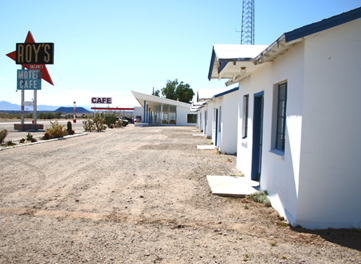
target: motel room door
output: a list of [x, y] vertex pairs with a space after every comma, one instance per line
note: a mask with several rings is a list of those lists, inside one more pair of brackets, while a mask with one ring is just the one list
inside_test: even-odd
[[218, 132], [218, 108], [216, 108], [215, 111], [215, 146], [218, 146], [218, 134], [217, 136]]
[[252, 156], [252, 166], [251, 179], [255, 181], [260, 181], [261, 174], [262, 160], [262, 154], [263, 120], [263, 114], [264, 96], [264, 92], [261, 92], [254, 95], [254, 104], [253, 127], [253, 133]]
[[207, 135], [207, 109], [204, 113], [205, 122], [204, 123], [204, 134]]
[[199, 129], [201, 133], [203, 131], [202, 124], [202, 114], [200, 111], [199, 115], [200, 113], [199, 121], [200, 119], [200, 124]]

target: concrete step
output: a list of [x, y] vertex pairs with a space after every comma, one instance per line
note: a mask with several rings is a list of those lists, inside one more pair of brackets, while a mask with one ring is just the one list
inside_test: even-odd
[[213, 150], [218, 148], [217, 147], [213, 145], [197, 145], [197, 149], [209, 150]]
[[215, 195], [230, 197], [244, 197], [255, 192], [259, 190], [259, 182], [253, 181], [248, 179], [244, 177], [234, 176], [211, 176], [207, 175], [207, 179], [212, 192]]

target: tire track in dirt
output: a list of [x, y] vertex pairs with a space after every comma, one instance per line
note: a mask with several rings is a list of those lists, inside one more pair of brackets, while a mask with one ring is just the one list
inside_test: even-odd
[[231, 225], [223, 224], [221, 225], [218, 223], [206, 221], [181, 221], [180, 219], [168, 218], [161, 218], [163, 219], [149, 217], [128, 215], [124, 215], [114, 212], [109, 214], [99, 213], [75, 212], [54, 211], [50, 211], [38, 209], [20, 208], [13, 208], [10, 207], [6, 208], [0, 208], [0, 214], [10, 214], [22, 216], [33, 217], [40, 217], [55, 218], [59, 221], [67, 219], [84, 219], [92, 221], [107, 222], [121, 223], [126, 222], [136, 224], [148, 224], [171, 225], [171, 228], [196, 227], [211, 229], [215, 229], [217, 233], [218, 230], [239, 231], [243, 230], [246, 226], [247, 227], [251, 226], [248, 224], [241, 224]]

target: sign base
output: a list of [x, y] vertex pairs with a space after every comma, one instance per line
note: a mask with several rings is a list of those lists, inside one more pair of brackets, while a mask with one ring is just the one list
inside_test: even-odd
[[43, 124], [14, 124], [14, 130], [25, 131], [35, 131], [41, 129], [45, 128], [44, 127]]

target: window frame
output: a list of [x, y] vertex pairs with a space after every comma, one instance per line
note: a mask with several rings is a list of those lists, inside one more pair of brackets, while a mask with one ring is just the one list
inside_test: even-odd
[[[196, 114], [187, 114], [187, 123], [190, 124], [197, 124], [198, 115]], [[194, 117], [195, 115], [195, 122], [189, 122], [189, 117], [192, 116]]]
[[218, 126], [219, 126], [218, 132], [221, 132], [221, 111], [222, 107], [220, 106], [219, 105], [218, 116], [219, 114], [218, 119], [218, 124], [219, 122]]
[[243, 95], [243, 105], [242, 128], [242, 139], [246, 139], [248, 135], [248, 127], [249, 109], [249, 94], [245, 95]]
[[[286, 116], [287, 102], [287, 93], [288, 87], [287, 82], [282, 82], [284, 83], [279, 83], [277, 86], [277, 93], [278, 91], [277, 100], [277, 107], [276, 118], [277, 122], [276, 123], [275, 144], [275, 149], [279, 150], [283, 152], [285, 151], [285, 144], [286, 138], [285, 140], [286, 134], [286, 122], [287, 114]], [[284, 87], [284, 97], [282, 100], [281, 97], [281, 87]], [[284, 101], [284, 105], [282, 113], [280, 113], [280, 108], [282, 104]], [[282, 131], [279, 131], [280, 123], [281, 121], [282, 123]]]

